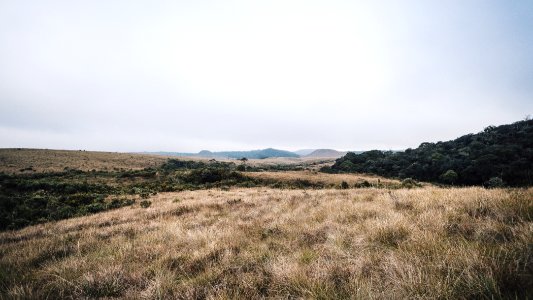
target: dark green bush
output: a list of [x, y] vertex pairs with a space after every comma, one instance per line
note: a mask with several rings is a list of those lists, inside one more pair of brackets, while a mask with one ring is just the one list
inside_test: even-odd
[[147, 208], [150, 207], [152, 203], [150, 203], [152, 202], [147, 200], [143, 200], [140, 202], [140, 206], [143, 208]]
[[495, 188], [502, 187], [505, 185], [503, 181], [500, 177], [493, 177], [489, 179], [489, 180], [485, 182], [484, 186], [488, 188]]
[[402, 187], [411, 189], [410, 188], [418, 187], [421, 185], [413, 179], [411, 178], [407, 178], [403, 180], [402, 179], [401, 185]]

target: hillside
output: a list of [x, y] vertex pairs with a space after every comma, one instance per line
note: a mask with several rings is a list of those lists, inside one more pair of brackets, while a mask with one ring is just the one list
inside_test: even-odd
[[305, 157], [324, 158], [339, 158], [345, 155], [348, 152], [343, 152], [331, 149], [318, 149], [306, 155], [305, 156]]
[[15, 148], [10, 149], [0, 149], [0, 172], [10, 173], [21, 172], [25, 173], [40, 172], [60, 172], [66, 169], [73, 169], [86, 171], [95, 170], [99, 171], [104, 170], [126, 169], [139, 170], [144, 168], [155, 167], [167, 161], [168, 157], [157, 155], [126, 153], [87, 151], [65, 150], [33, 149]]
[[480, 133], [474, 134], [468, 134], [451, 141], [432, 143], [422, 143], [417, 149], [408, 149], [402, 152], [387, 152], [375, 150], [359, 154], [349, 153], [335, 162], [331, 169], [326, 167], [323, 171], [370, 173], [388, 177], [407, 178], [413, 178], [418, 180], [451, 184], [468, 185], [479, 185], [483, 184], [491, 186], [507, 185], [516, 186], [531, 186], [533, 182], [533, 120], [525, 120], [506, 125], [496, 126], [490, 126]]
[[311, 153], [317, 149], [298, 149], [300, 150], [292, 151], [295, 153], [301, 156], [305, 156]]

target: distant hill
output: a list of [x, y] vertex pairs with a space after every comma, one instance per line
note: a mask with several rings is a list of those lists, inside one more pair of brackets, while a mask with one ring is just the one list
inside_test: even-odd
[[317, 149], [299, 149], [301, 150], [293, 151], [293, 152], [301, 156], [305, 156], [311, 153]]
[[314, 158], [339, 158], [345, 155], [346, 155], [347, 152], [343, 152], [332, 149], [317, 149], [306, 155], [305, 156], [305, 157]]
[[289, 151], [275, 149], [271, 148], [266, 148], [268, 149], [245, 151], [226, 151], [218, 152], [200, 151], [199, 156], [215, 157], [228, 158], [232, 158], [236, 159], [244, 157], [250, 159], [261, 159], [273, 157], [299, 157], [299, 155]]
[[451, 141], [433, 143], [425, 142], [415, 149], [409, 149], [399, 152], [373, 150], [362, 153], [358, 155], [350, 152], [335, 162], [331, 169], [326, 168], [322, 171], [343, 172], [370, 173], [388, 177], [411, 178], [424, 181], [465, 185], [474, 185], [499, 186], [503, 185], [520, 186], [533, 185], [533, 120], [524, 120], [507, 125], [491, 126], [476, 134], [468, 134]]
[[266, 148], [268, 149], [245, 151], [228, 151], [212, 152], [207, 150], [203, 150], [197, 153], [190, 153], [168, 152], [150, 152], [150, 154], [155, 154], [177, 156], [199, 157], [210, 158], [225, 158], [238, 159], [244, 157], [250, 159], [261, 159], [275, 157], [299, 157], [299, 155], [295, 153], [289, 151], [270, 148]]

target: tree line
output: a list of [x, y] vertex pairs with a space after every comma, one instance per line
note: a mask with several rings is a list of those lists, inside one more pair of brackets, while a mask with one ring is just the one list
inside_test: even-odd
[[476, 134], [468, 134], [451, 141], [433, 143], [425, 142], [415, 149], [410, 148], [400, 152], [373, 150], [359, 154], [349, 153], [335, 162], [333, 166], [323, 168], [322, 171], [340, 173], [344, 172], [357, 173], [369, 173], [388, 177], [405, 178], [411, 178], [422, 181], [456, 185], [515, 186], [531, 186], [533, 182], [533, 120], [529, 119], [506, 125], [486, 127], [483, 131]]

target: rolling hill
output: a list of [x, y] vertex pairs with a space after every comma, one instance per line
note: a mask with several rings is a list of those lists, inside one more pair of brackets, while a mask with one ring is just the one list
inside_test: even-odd
[[311, 153], [317, 149], [299, 149], [301, 150], [292, 151], [295, 153], [301, 156], [305, 156]]
[[345, 155], [346, 155], [347, 152], [343, 152], [332, 149], [318, 149], [304, 156], [306, 157], [325, 158], [339, 158]]

